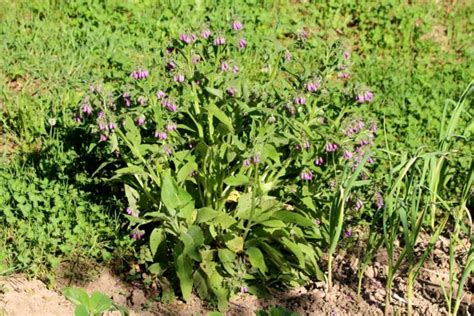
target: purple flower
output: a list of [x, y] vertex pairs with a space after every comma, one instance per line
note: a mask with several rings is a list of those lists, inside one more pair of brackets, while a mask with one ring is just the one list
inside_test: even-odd
[[245, 286], [241, 286], [240, 288], [240, 292], [243, 293], [243, 294], [248, 293], [248, 288]]
[[180, 74], [178, 74], [173, 77], [173, 78], [175, 82], [180, 83], [184, 82], [185, 78], [184, 75]]
[[102, 111], [101, 110], [98, 114], [98, 119], [103, 119], [105, 115], [106, 114]]
[[343, 158], [346, 159], [351, 159], [353, 155], [352, 152], [351, 152], [347, 150], [345, 150], [343, 154]]
[[250, 159], [246, 159], [244, 160], [243, 161], [243, 166], [246, 167], [250, 166], [251, 162]]
[[295, 147], [295, 148], [297, 151], [301, 151], [302, 149], [301, 145], [300, 144], [296, 144]]
[[197, 37], [193, 32], [190, 37], [191, 37], [191, 41], [193, 42], [196, 41]]
[[303, 105], [306, 103], [306, 98], [304, 97], [296, 97], [294, 100], [295, 105], [296, 104]]
[[82, 112], [87, 115], [91, 115], [93, 110], [92, 111], [92, 107], [90, 105], [86, 104], [82, 106]]
[[134, 71], [131, 73], [131, 77], [136, 80], [143, 79], [147, 78], [149, 76], [149, 72], [146, 70], [139, 69], [141, 70]]
[[240, 49], [244, 49], [247, 45], [247, 43], [245, 39], [243, 38], [242, 37], [239, 41], [239, 47]]
[[124, 92], [126, 93], [123, 93], [123, 97], [125, 102], [126, 107], [130, 107], [131, 105], [131, 98], [129, 93], [128, 92]]
[[378, 132], [377, 131], [377, 124], [376, 122], [372, 122], [369, 127], [369, 131], [370, 131], [374, 133]]
[[317, 91], [320, 85], [318, 81], [317, 83], [310, 82], [308, 83], [307, 83], [306, 87], [308, 92], [313, 92]]
[[175, 131], [177, 129], [177, 125], [174, 123], [168, 123], [166, 126], [166, 130], [169, 132]]
[[116, 129], [116, 124], [112, 122], [111, 121], [108, 125], [109, 129], [112, 130]]
[[240, 70], [238, 66], [233, 66], [233, 73], [238, 73]]
[[367, 102], [371, 102], [373, 99], [373, 93], [371, 91], [367, 91], [364, 95], [366, 103]]
[[99, 140], [100, 142], [104, 142], [108, 140], [108, 136], [104, 134], [101, 134]]
[[256, 165], [260, 163], [260, 156], [259, 154], [255, 154], [252, 159], [252, 163]]
[[236, 95], [237, 91], [237, 89], [233, 87], [228, 87], [230, 88], [226, 88], [228, 89], [226, 90], [229, 96], [234, 97]]
[[239, 21], [234, 21], [232, 24], [232, 29], [236, 31], [238, 31], [242, 29], [242, 27], [243, 27], [241, 22]]
[[134, 210], [130, 207], [129, 207], [126, 209], [126, 213], [130, 216], [134, 217], [138, 217], [138, 212]]
[[287, 61], [291, 61], [292, 59], [292, 55], [291, 53], [287, 51], [286, 53], [285, 51], [285, 60]]
[[159, 100], [165, 97], [166, 97], [166, 93], [164, 91], [160, 90], [156, 93], [156, 96], [158, 100]]
[[107, 129], [107, 126], [101, 122], [99, 122], [98, 126], [99, 130], [103, 131]]
[[305, 141], [303, 144], [303, 148], [305, 149], [309, 149], [310, 147], [310, 142], [309, 141]]
[[352, 230], [348, 228], [344, 230], [344, 235], [347, 239], [348, 238], [352, 237]]
[[333, 189], [335, 188], [337, 184], [336, 180], [331, 180], [329, 183], [329, 187]]
[[201, 33], [201, 37], [204, 39], [208, 39], [210, 37], [211, 33], [210, 31], [206, 29], [207, 30], [205, 30]]
[[319, 157], [315, 159], [314, 164], [317, 166], [322, 166], [324, 163], [324, 159], [321, 157]]
[[373, 164], [375, 162], [373, 158], [372, 157], [368, 157], [367, 161], [369, 164]]
[[180, 34], [179, 38], [183, 43], [190, 44], [191, 42], [191, 38], [186, 35], [187, 34], [181, 33], [183, 34]]
[[168, 70], [174, 70], [177, 66], [173, 61], [169, 61], [166, 66]]
[[370, 91], [366, 91], [365, 93], [361, 94], [359, 94], [356, 98], [357, 102], [362, 103], [367, 102], [371, 102], [373, 99], [373, 93]]
[[221, 70], [225, 72], [226, 71], [229, 69], [229, 65], [225, 62], [222, 62], [221, 65]]
[[165, 146], [163, 149], [164, 153], [168, 156], [171, 156], [173, 153], [173, 151], [171, 147]]
[[74, 119], [75, 122], [77, 123], [81, 123], [82, 121], [80, 117], [78, 116], [77, 115]]
[[350, 75], [347, 73], [340, 73], [339, 76], [339, 78], [344, 79], [348, 79]]
[[362, 94], [358, 94], [360, 95], [357, 95], [356, 99], [358, 103], [364, 103], [365, 101], [365, 96]]
[[168, 100], [164, 99], [161, 103], [164, 107], [173, 112], [175, 112], [177, 110], [177, 106]]
[[313, 173], [310, 171], [305, 171], [300, 174], [300, 176], [301, 180], [306, 181], [311, 181], [313, 178]]
[[384, 207], [384, 202], [382, 194], [379, 192], [377, 192], [375, 198], [375, 203], [378, 210], [379, 210]]
[[344, 51], [343, 54], [344, 59], [346, 59], [346, 60], [350, 58], [350, 52], [348, 51]]
[[364, 204], [364, 203], [361, 199], [357, 199], [356, 203], [355, 204], [355, 210], [358, 211], [363, 208]]
[[219, 36], [215, 38], [214, 41], [214, 45], [217, 46], [224, 45], [225, 43], [225, 38], [221, 36], [219, 38]]
[[141, 105], [142, 105], [142, 106], [146, 104], [146, 98], [142, 96], [140, 96], [137, 98], [137, 102]]
[[156, 131], [154, 135], [156, 139], [157, 137], [160, 140], [166, 140], [167, 138], [167, 134], [166, 132], [162, 132]]
[[325, 148], [326, 152], [333, 152], [337, 150], [338, 149], [338, 145], [333, 143], [328, 143], [330, 144], [326, 144]]
[[140, 126], [144, 125], [145, 121], [145, 117], [143, 116], [141, 116], [136, 119], [136, 123], [139, 127]]
[[135, 229], [136, 230], [132, 231], [131, 236], [133, 239], [138, 240], [142, 238], [143, 238], [144, 234], [144, 231]]

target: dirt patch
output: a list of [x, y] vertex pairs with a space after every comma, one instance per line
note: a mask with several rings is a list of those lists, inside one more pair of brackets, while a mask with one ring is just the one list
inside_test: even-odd
[[[359, 244], [346, 253], [342, 252], [335, 258], [334, 269], [335, 280], [333, 289], [329, 292], [325, 282], [315, 282], [305, 287], [282, 293], [274, 293], [272, 298], [260, 299], [250, 294], [241, 294], [231, 299], [226, 316], [241, 316], [254, 315], [257, 310], [277, 306], [282, 306], [301, 315], [382, 315], [384, 308], [387, 254], [382, 250], [378, 252], [374, 263], [366, 270], [362, 285], [362, 296], [357, 296], [357, 273]], [[66, 279], [58, 280], [57, 291], [48, 288], [39, 280], [28, 280], [21, 275], [0, 279], [0, 315], [20, 316], [27, 315], [72, 315], [74, 307], [58, 291], [67, 286], [76, 286], [84, 288], [89, 294], [97, 290], [109, 296], [117, 303], [129, 309], [131, 315], [190, 315], [205, 315], [214, 309], [193, 295], [187, 303], [177, 300], [170, 304], [164, 304], [152, 299], [156, 292], [146, 288], [140, 282], [132, 283], [125, 283], [107, 269], [97, 270], [92, 282], [90, 278], [75, 284]], [[422, 269], [414, 288], [415, 293], [413, 302], [415, 315], [443, 315], [447, 313], [440, 283], [446, 283], [449, 270], [447, 252], [449, 241], [446, 237], [441, 237], [435, 246], [433, 253]], [[399, 276], [394, 280], [391, 314], [404, 314], [406, 309], [406, 272], [402, 266]], [[468, 315], [474, 307], [474, 279], [467, 282], [460, 315]], [[461, 243], [456, 256], [460, 263], [465, 261], [468, 250], [467, 243]], [[421, 252], [429, 236], [421, 236], [421, 241], [418, 246]]]

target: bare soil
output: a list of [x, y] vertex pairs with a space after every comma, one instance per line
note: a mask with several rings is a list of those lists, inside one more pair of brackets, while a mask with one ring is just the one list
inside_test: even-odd
[[[226, 315], [254, 315], [257, 310], [273, 306], [282, 306], [301, 315], [382, 315], [385, 296], [385, 273], [386, 253], [380, 251], [376, 256], [375, 263], [369, 267], [365, 273], [361, 298], [356, 293], [358, 260], [356, 255], [349, 251], [338, 256], [335, 262], [335, 285], [329, 293], [325, 282], [316, 282], [308, 286], [283, 293], [276, 293], [272, 299], [260, 299], [248, 294], [240, 294], [231, 301]], [[102, 269], [94, 280], [77, 284], [88, 292], [99, 291], [108, 295], [117, 303], [129, 309], [131, 315], [205, 315], [213, 309], [194, 296], [187, 304], [178, 300], [170, 304], [163, 304], [147, 296], [148, 290], [138, 283], [133, 284], [125, 283], [106, 269]], [[73, 315], [74, 307], [56, 290], [47, 288], [45, 284], [38, 280], [27, 280], [22, 274], [0, 278], [0, 316]], [[447, 248], [450, 241], [442, 237], [438, 242], [431, 257], [423, 269], [415, 286], [414, 309], [416, 315], [446, 315], [447, 313], [440, 284], [447, 284], [448, 266]], [[406, 277], [403, 270], [395, 280], [392, 301], [391, 315], [405, 314], [406, 306], [405, 293]], [[460, 314], [469, 315], [474, 312], [474, 280], [470, 279], [467, 283]], [[461, 245], [457, 253], [458, 259], [462, 261], [467, 253], [467, 244]], [[58, 288], [63, 288], [68, 285], [66, 280], [58, 281]], [[422, 241], [420, 249], [424, 246]]]

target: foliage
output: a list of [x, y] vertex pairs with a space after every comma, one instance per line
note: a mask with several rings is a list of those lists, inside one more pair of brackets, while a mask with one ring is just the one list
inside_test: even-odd
[[121, 316], [129, 316], [128, 310], [114, 303], [113, 300], [104, 294], [96, 291], [92, 293], [90, 297], [83, 289], [77, 288], [65, 288], [63, 291], [63, 295], [76, 306], [74, 314], [76, 316], [100, 316], [107, 312], [112, 311], [119, 311]]
[[[129, 205], [127, 212], [133, 227], [132, 237], [149, 240], [149, 249], [143, 250], [142, 260], [154, 263], [149, 268], [167, 287], [168, 281], [178, 278], [182, 295], [188, 300], [194, 285], [203, 298], [216, 297], [222, 308], [232, 291], [247, 283], [261, 291], [271, 284], [293, 286], [306, 283], [309, 277], [323, 278], [317, 262], [327, 243], [332, 256], [342, 230], [344, 214], [340, 201], [348, 204], [357, 211], [363, 207], [363, 200], [348, 194], [352, 186], [360, 187], [369, 183], [366, 168], [361, 175], [366, 160], [373, 162], [369, 152], [376, 130], [376, 123], [353, 116], [348, 105], [372, 102], [373, 94], [361, 85], [340, 77], [341, 69], [349, 69], [350, 57], [336, 44], [321, 48], [315, 41], [303, 40], [291, 48], [266, 46], [264, 42], [250, 43], [234, 21], [232, 32], [196, 30], [202, 33], [199, 39], [195, 34], [183, 33], [170, 42], [158, 64], [133, 71], [123, 85], [116, 87], [94, 85], [80, 104], [76, 121], [85, 122], [87, 130], [96, 135], [94, 146], [106, 147], [112, 154], [110, 161], [123, 160], [127, 166], [118, 170], [112, 179], [124, 183]], [[332, 208], [326, 203], [334, 198], [333, 190], [327, 190], [331, 185], [343, 189]], [[253, 65], [243, 64], [242, 59], [253, 60]]]
[[2, 221], [0, 231], [3, 240], [0, 249], [2, 272], [14, 270], [26, 271], [34, 275], [45, 276], [52, 276], [49, 271], [57, 269], [62, 260], [74, 260], [79, 257], [106, 259], [111, 257], [110, 240], [117, 238], [118, 223], [109, 217], [108, 212], [103, 206], [89, 202], [86, 193], [75, 188], [63, 181], [39, 179], [33, 170], [14, 165], [9, 167], [1, 167], [0, 172], [0, 217]]

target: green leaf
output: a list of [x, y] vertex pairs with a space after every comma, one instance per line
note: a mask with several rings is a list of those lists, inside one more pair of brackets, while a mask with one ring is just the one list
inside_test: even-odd
[[76, 306], [74, 314], [76, 316], [89, 316], [89, 311], [87, 307], [83, 305], [80, 305]]
[[155, 256], [157, 250], [162, 241], [164, 240], [163, 231], [161, 228], [155, 228], [152, 232], [150, 236], [150, 240], [149, 242], [150, 246], [150, 250], [152, 254], [152, 256]]
[[214, 219], [215, 218], [221, 213], [217, 211], [216, 211], [209, 207], [205, 207], [198, 209], [196, 222], [199, 223], [207, 223]]
[[235, 273], [235, 269], [234, 264], [236, 257], [235, 253], [230, 250], [225, 248], [220, 248], [222, 249], [218, 249], [218, 255], [219, 259], [227, 272], [232, 275], [236, 274]]
[[252, 266], [253, 267], [260, 270], [262, 273], [266, 273], [267, 269], [262, 252], [256, 247], [248, 247], [250, 248], [246, 249], [246, 253]]
[[202, 269], [199, 269], [195, 271], [193, 278], [194, 285], [201, 299], [207, 299], [209, 295], [209, 290], [207, 284], [207, 277], [205, 273]]
[[132, 143], [134, 147], [138, 147], [138, 146], [141, 142], [141, 137], [140, 132], [132, 118], [128, 115], [127, 115], [125, 119], [125, 121], [124, 126], [127, 132], [126, 133], [126, 138]]
[[244, 241], [242, 237], [238, 236], [239, 237], [234, 237], [234, 238], [226, 242], [225, 243], [227, 247], [235, 253], [241, 252], [243, 249], [243, 247]]
[[208, 105], [207, 109], [210, 114], [214, 116], [220, 121], [228, 128], [231, 133], [233, 133], [234, 129], [231, 121], [228, 116], [213, 103], [212, 103]]
[[210, 87], [205, 87], [205, 90], [211, 94], [219, 98], [220, 99], [224, 98], [223, 97], [223, 91], [221, 90]]
[[101, 314], [107, 311], [113, 307], [113, 300], [108, 297], [102, 293], [95, 291], [94, 291], [91, 296], [90, 303], [91, 309], [92, 309], [94, 313]]
[[284, 245], [295, 255], [299, 262], [300, 267], [304, 269], [305, 267], [305, 256], [303, 252], [299, 247], [298, 245], [291, 241], [287, 238], [282, 238], [281, 241], [283, 245]]
[[161, 199], [165, 205], [169, 210], [173, 210], [178, 209], [188, 203], [192, 200], [192, 196], [183, 189], [179, 189], [173, 179], [169, 173], [165, 173], [163, 176], [162, 182], [161, 195]]
[[179, 170], [179, 171], [177, 175], [177, 182], [180, 183], [184, 182], [187, 178], [189, 178], [191, 173], [196, 170], [198, 166], [197, 166], [196, 162], [192, 161], [188, 162]]
[[237, 174], [239, 175], [231, 176], [230, 176], [225, 179], [224, 178], [224, 183], [230, 186], [239, 186], [247, 184], [249, 182], [249, 178], [246, 176], [242, 174]]
[[163, 272], [163, 268], [162, 268], [160, 263], [154, 263], [148, 267], [148, 271], [153, 274], [159, 275]]
[[295, 212], [283, 211], [278, 211], [273, 214], [274, 218], [282, 220], [282, 221], [296, 224], [307, 227], [314, 226], [314, 223], [308, 218], [300, 214]]
[[193, 262], [186, 254], [182, 253], [177, 256], [175, 263], [177, 276], [180, 282], [180, 286], [184, 301], [188, 301], [192, 291], [193, 285]]
[[78, 288], [65, 288], [63, 291], [63, 295], [70, 301], [74, 304], [77, 305], [82, 305], [80, 304], [87, 306], [89, 305], [89, 297], [87, 293], [82, 289]]

